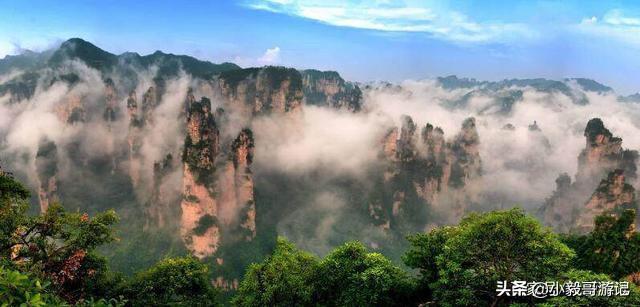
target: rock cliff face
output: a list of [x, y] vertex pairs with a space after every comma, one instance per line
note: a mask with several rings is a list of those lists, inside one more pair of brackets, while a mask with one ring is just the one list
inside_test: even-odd
[[72, 124], [79, 122], [84, 122], [86, 118], [86, 115], [82, 97], [74, 94], [71, 94], [64, 98], [67, 98], [61, 104], [57, 105], [56, 109], [56, 113], [60, 121], [67, 123]]
[[638, 155], [637, 151], [625, 150], [622, 147], [622, 139], [619, 137], [614, 137], [610, 131], [605, 126], [601, 119], [595, 118], [589, 121], [585, 129], [584, 135], [586, 139], [586, 146], [580, 154], [578, 158], [578, 172], [576, 175], [576, 181], [597, 181], [608, 173], [616, 169], [624, 169], [627, 179], [636, 179], [636, 162]]
[[138, 186], [140, 179], [140, 175], [142, 163], [142, 155], [139, 153], [142, 146], [142, 142], [143, 134], [142, 129], [144, 126], [144, 121], [140, 113], [138, 105], [135, 91], [131, 91], [127, 100], [127, 111], [129, 118], [129, 127], [127, 136], [128, 152], [129, 176], [131, 179], [134, 187]]
[[274, 113], [296, 112], [303, 104], [325, 106], [353, 111], [360, 111], [362, 101], [362, 92], [358, 86], [341, 78], [338, 73], [329, 71], [325, 72], [314, 70], [299, 71], [289, 68], [268, 66], [261, 68], [251, 68], [222, 72], [213, 82], [213, 91], [221, 97], [226, 108], [248, 115], [254, 115]]
[[598, 215], [607, 212], [619, 212], [625, 209], [637, 209], [635, 190], [631, 185], [625, 182], [625, 176], [622, 169], [618, 169], [609, 173], [606, 179], [602, 180], [594, 192], [586, 203], [583, 210], [581, 211], [576, 220], [576, 227], [579, 231], [586, 232], [593, 229], [594, 218]]
[[152, 124], [153, 118], [153, 112], [156, 107], [160, 102], [161, 88], [160, 86], [152, 86], [144, 93], [141, 106], [141, 110], [142, 120], [146, 126], [147, 125]]
[[160, 102], [160, 96], [162, 93], [159, 86], [150, 86], [142, 97], [142, 103], [139, 104], [135, 91], [131, 91], [127, 100], [126, 107], [129, 120], [129, 126], [127, 136], [129, 171], [129, 175], [135, 188], [140, 184], [142, 168], [145, 163], [144, 158], [140, 151], [142, 146], [145, 135], [144, 128], [153, 125], [153, 112]]
[[280, 113], [291, 112], [299, 109], [303, 102], [302, 83], [300, 73], [294, 69], [279, 67], [265, 67], [263, 68], [251, 68], [224, 72], [219, 75], [216, 86], [227, 107], [246, 115], [255, 115], [273, 113]]
[[164, 180], [176, 169], [174, 158], [171, 154], [167, 154], [163, 160], [155, 162], [153, 168], [153, 180], [149, 200], [145, 205], [145, 215], [146, 219], [145, 226], [145, 230], [156, 228], [161, 228], [166, 227], [169, 222], [173, 219], [175, 219], [174, 210], [170, 207], [173, 203], [171, 201], [170, 188], [163, 185]]
[[337, 72], [333, 71], [301, 70], [303, 90], [306, 104], [323, 106], [327, 106], [339, 109], [343, 109], [351, 111], [359, 111], [361, 108], [362, 93], [359, 87], [353, 83], [347, 82], [341, 78]]
[[402, 127], [390, 129], [381, 142], [381, 154], [387, 164], [385, 168], [379, 194], [373, 197], [369, 205], [369, 213], [376, 223], [385, 228], [393, 228], [404, 223], [420, 224], [420, 217], [438, 210], [438, 206], [448, 206], [449, 211], [453, 210], [455, 217], [460, 217], [464, 212], [466, 205], [473, 202], [465, 186], [481, 175], [481, 162], [478, 149], [479, 139], [475, 125], [475, 119], [469, 118], [463, 122], [461, 131], [450, 142], [446, 141], [442, 129], [429, 124], [425, 125], [420, 134], [416, 133], [418, 128], [410, 116], [401, 117]]
[[184, 147], [183, 158], [184, 163], [181, 232], [186, 245], [196, 256], [202, 258], [214, 255], [222, 241], [251, 240], [255, 235], [255, 207], [252, 176], [250, 167], [252, 162], [254, 144], [252, 132], [248, 129], [242, 130], [228, 148], [221, 148], [221, 136], [214, 117], [211, 112], [211, 101], [205, 97], [196, 102], [190, 94], [187, 100], [187, 134]]
[[572, 231], [585, 232], [592, 230], [594, 217], [606, 211], [615, 211], [621, 208], [636, 207], [634, 188], [627, 181], [636, 179], [636, 162], [638, 155], [637, 151], [622, 149], [622, 138], [614, 137], [599, 118], [589, 120], [584, 133], [586, 145], [578, 157], [578, 170], [573, 183], [568, 174], [561, 174], [556, 181], [557, 188], [541, 209], [541, 213], [546, 224], [553, 226], [556, 230], [566, 232]]
[[58, 161], [57, 156], [57, 147], [54, 142], [46, 140], [42, 140], [39, 145], [38, 151], [36, 157], [36, 169], [38, 177], [37, 179], [39, 183], [38, 194], [38, 198], [40, 206], [40, 212], [45, 212], [50, 204], [58, 201], [57, 188], [58, 190], [57, 175], [58, 170], [57, 165]]
[[105, 80], [105, 109], [103, 117], [105, 121], [110, 122], [108, 123], [115, 121], [117, 115], [118, 107], [117, 93], [114, 82], [110, 79]]

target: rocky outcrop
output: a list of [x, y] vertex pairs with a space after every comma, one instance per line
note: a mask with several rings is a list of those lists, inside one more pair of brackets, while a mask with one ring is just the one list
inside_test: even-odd
[[[228, 189], [223, 188], [222, 191], [227, 193], [233, 191], [233, 195], [231, 195], [229, 201], [222, 201], [221, 217], [224, 223], [229, 224], [237, 222], [240, 228], [244, 233], [244, 239], [252, 239], [256, 234], [256, 215], [254, 193], [254, 185], [251, 168], [254, 152], [254, 143], [253, 134], [250, 129], [243, 129], [232, 143], [230, 160], [226, 169], [227, 179], [234, 179], [232, 188]], [[239, 217], [238, 221], [233, 220], [235, 216]]]
[[[382, 178], [382, 186], [378, 189], [376, 197], [372, 197], [369, 206], [369, 212], [375, 223], [385, 228], [392, 228], [429, 211], [436, 210], [441, 206], [448, 206], [448, 211], [453, 211], [456, 217], [462, 216], [467, 204], [473, 202], [469, 199], [465, 186], [481, 175], [481, 162], [478, 149], [479, 139], [473, 117], [463, 121], [461, 132], [448, 143], [445, 139], [443, 130], [430, 124], [426, 124], [418, 135], [417, 126], [410, 116], [401, 117], [401, 127], [389, 129], [381, 142], [381, 155], [386, 162]], [[409, 222], [420, 224], [420, 219]]]
[[305, 97], [305, 103], [310, 105], [327, 106], [338, 109], [342, 109], [355, 112], [361, 109], [362, 92], [358, 86], [350, 82], [346, 82], [337, 72], [333, 71], [301, 70], [303, 90]]
[[615, 211], [620, 208], [635, 207], [635, 193], [633, 188], [627, 181], [636, 179], [636, 162], [638, 155], [637, 151], [622, 149], [622, 138], [614, 137], [598, 117], [590, 120], [586, 126], [584, 134], [587, 143], [578, 158], [578, 169], [573, 182], [567, 173], [561, 174], [556, 181], [557, 186], [551, 197], [547, 199], [540, 212], [545, 223], [561, 232], [569, 232], [573, 231], [584, 232], [593, 229], [593, 218], [597, 215], [606, 211]]
[[116, 119], [118, 107], [117, 92], [114, 83], [112, 79], [107, 79], [105, 82], [105, 109], [103, 117], [105, 121], [110, 122], [108, 123], [115, 121]]
[[609, 173], [606, 179], [602, 180], [594, 192], [584, 206], [583, 210], [580, 211], [575, 223], [578, 231], [583, 232], [587, 232], [593, 229], [594, 218], [599, 215], [609, 211], [611, 213], [620, 212], [625, 209], [637, 209], [635, 190], [631, 185], [625, 182], [625, 176], [623, 170], [618, 169]]
[[303, 102], [302, 80], [300, 74], [297, 70], [288, 68], [267, 66], [263, 68], [250, 68], [230, 71], [221, 73], [217, 79], [217, 87], [224, 102], [226, 107], [246, 115], [255, 115], [262, 114], [291, 112], [299, 109]]
[[127, 108], [129, 119], [129, 127], [127, 136], [128, 152], [128, 162], [129, 176], [134, 187], [138, 186], [140, 180], [140, 176], [143, 161], [142, 160], [142, 156], [140, 152], [143, 141], [143, 133], [142, 129], [144, 126], [144, 121], [140, 115], [140, 114], [135, 91], [131, 91], [127, 100]]
[[57, 193], [58, 187], [57, 177], [58, 169], [57, 165], [58, 161], [57, 156], [57, 147], [54, 142], [47, 140], [42, 140], [39, 145], [35, 163], [36, 167], [38, 186], [38, 198], [40, 206], [40, 211], [44, 213], [46, 211], [50, 204], [58, 201], [58, 197]]
[[162, 93], [162, 86], [157, 84], [149, 87], [142, 97], [142, 103], [138, 102], [137, 96], [135, 91], [131, 91], [126, 103], [127, 113], [129, 120], [129, 125], [127, 137], [128, 151], [129, 175], [135, 188], [140, 185], [143, 169], [143, 165], [145, 165], [144, 157], [140, 152], [144, 142], [145, 134], [144, 129], [153, 125], [153, 113], [155, 109], [159, 104]]
[[142, 122], [140, 118], [139, 113], [138, 105], [135, 91], [131, 91], [129, 94], [127, 101], [126, 108], [127, 106], [127, 113], [129, 117], [130, 126], [136, 127], [140, 127], [142, 126]]
[[153, 166], [153, 179], [150, 197], [148, 202], [145, 205], [145, 217], [146, 215], [145, 229], [161, 228], [166, 227], [172, 216], [173, 210], [169, 207], [173, 204], [170, 201], [173, 195], [169, 195], [170, 191], [163, 184], [168, 176], [175, 171], [175, 166], [173, 157], [171, 154], [167, 154], [161, 161], [156, 161]]
[[249, 68], [223, 72], [216, 78], [213, 86], [214, 92], [218, 92], [226, 108], [247, 115], [293, 112], [297, 110], [304, 104], [309, 105], [326, 106], [338, 109], [348, 110], [353, 112], [361, 110], [362, 98], [362, 92], [358, 86], [342, 79], [337, 72], [310, 70], [299, 71], [289, 68], [268, 66], [260, 68]]
[[398, 132], [398, 128], [395, 127], [388, 130], [384, 137], [382, 141], [382, 156], [389, 161], [396, 161], [398, 146], [397, 147]]
[[222, 242], [233, 242], [251, 240], [256, 234], [255, 221], [256, 217], [253, 180], [250, 167], [253, 159], [254, 142], [251, 130], [243, 129], [227, 148], [221, 149], [221, 136], [212, 113], [210, 100], [204, 97], [198, 102], [188, 96], [187, 127], [187, 134], [184, 147], [183, 158], [184, 163], [181, 233], [186, 245], [197, 257], [202, 258], [214, 255]]
[[478, 177], [481, 172], [481, 164], [478, 146], [479, 146], [479, 137], [476, 128], [474, 118], [468, 118], [463, 122], [461, 131], [456, 137], [450, 147], [452, 156], [451, 175], [449, 179], [449, 185], [457, 188], [462, 187], [470, 180]]
[[63, 102], [57, 105], [55, 111], [60, 121], [65, 123], [74, 124], [80, 122], [84, 122], [86, 119], [86, 114], [84, 106], [82, 97], [74, 94], [69, 94]]
[[152, 86], [144, 93], [141, 108], [141, 119], [145, 125], [151, 124], [153, 120], [153, 112], [156, 107], [159, 103], [160, 96], [161, 92], [159, 87]]
[[589, 121], [585, 129], [584, 135], [586, 139], [586, 145], [578, 157], [578, 172], [576, 175], [576, 181], [597, 181], [608, 173], [616, 169], [623, 169], [628, 179], [636, 179], [636, 162], [638, 155], [637, 151], [625, 150], [622, 147], [622, 139], [619, 137], [614, 137], [610, 131], [605, 126], [601, 119], [595, 118]]
[[215, 182], [214, 178], [215, 164], [219, 149], [219, 131], [210, 112], [211, 106], [210, 100], [204, 97], [199, 101], [194, 101], [191, 92], [186, 101], [189, 106], [187, 117], [187, 134], [184, 147], [183, 156], [184, 169], [183, 174], [183, 199], [181, 203], [182, 212], [181, 225], [181, 233], [186, 245], [198, 257], [202, 258], [213, 254], [218, 248], [220, 232], [217, 218], [218, 214], [218, 208], [215, 196]]

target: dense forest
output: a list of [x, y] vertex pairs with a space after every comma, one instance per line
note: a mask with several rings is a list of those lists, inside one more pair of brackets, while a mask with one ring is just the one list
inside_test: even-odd
[[[28, 215], [29, 191], [9, 173], [0, 172], [0, 300], [6, 306], [214, 306], [222, 305], [249, 306], [410, 306], [425, 305], [452, 306], [636, 306], [640, 304], [640, 292], [633, 282], [638, 282], [640, 238], [634, 227], [635, 210], [628, 210], [617, 216], [601, 215], [596, 217], [594, 231], [583, 235], [557, 235], [520, 209], [515, 209], [468, 215], [456, 226], [441, 227], [407, 237], [410, 246], [403, 256], [404, 266], [398, 266], [381, 254], [369, 251], [360, 241], [346, 242], [322, 258], [298, 248], [284, 238], [278, 238], [275, 249], [263, 262], [250, 264], [237, 290], [231, 297], [223, 294], [210, 283], [213, 277], [207, 266], [191, 256], [168, 258], [130, 276], [111, 270], [108, 261], [98, 250], [100, 246], [120, 240], [113, 231], [119, 217], [111, 210], [90, 216], [86, 213], [65, 211], [61, 205], [53, 204], [41, 215]], [[631, 280], [628, 296], [561, 296], [544, 298], [505, 296], [498, 296], [496, 285], [502, 280], [577, 282]]]

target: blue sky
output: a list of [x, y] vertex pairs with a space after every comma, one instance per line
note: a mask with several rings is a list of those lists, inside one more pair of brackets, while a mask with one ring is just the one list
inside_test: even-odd
[[0, 57], [27, 49], [41, 50], [72, 37], [84, 38], [111, 52], [135, 51], [144, 54], [157, 50], [191, 55], [216, 62], [231, 61], [244, 66], [276, 65], [337, 70], [348, 79], [357, 81], [419, 79], [453, 74], [487, 80], [514, 78], [544, 77], [557, 79], [567, 77], [589, 77], [609, 85], [624, 94], [640, 91], [640, 3], [632, 1], [462, 1], [318, 1], [271, 0], [209, 1], [18, 1], [0, 0]]

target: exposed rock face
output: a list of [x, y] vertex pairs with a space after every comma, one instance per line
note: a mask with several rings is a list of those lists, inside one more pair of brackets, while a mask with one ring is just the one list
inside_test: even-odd
[[586, 139], [586, 146], [578, 158], [578, 172], [576, 175], [576, 181], [597, 181], [611, 171], [618, 168], [624, 170], [628, 179], [636, 179], [636, 168], [635, 164], [638, 154], [636, 151], [626, 150], [622, 150], [622, 139], [618, 137], [614, 137], [610, 131], [605, 127], [601, 119], [595, 118], [589, 121], [585, 129], [584, 135]]
[[36, 169], [39, 183], [38, 194], [38, 198], [41, 212], [45, 212], [50, 204], [58, 201], [57, 188], [57, 153], [57, 147], [54, 142], [43, 140], [39, 143], [39, 148], [36, 157]]
[[578, 157], [578, 170], [573, 183], [567, 173], [561, 174], [556, 181], [557, 187], [553, 194], [541, 209], [541, 213], [546, 224], [553, 226], [558, 231], [566, 232], [573, 231], [585, 232], [593, 229], [593, 217], [606, 211], [615, 211], [621, 208], [636, 207], [634, 187], [624, 182], [629, 179], [636, 180], [636, 162], [638, 155], [637, 151], [627, 150], [622, 149], [622, 138], [614, 137], [599, 118], [594, 118], [589, 121], [585, 129], [586, 146]]
[[306, 104], [315, 105], [328, 106], [339, 109], [343, 109], [351, 111], [359, 111], [361, 108], [362, 92], [358, 86], [342, 79], [338, 73], [334, 71], [301, 70], [303, 88]]
[[110, 78], [105, 81], [105, 98], [106, 102], [105, 107], [105, 111], [103, 116], [104, 120], [108, 122], [112, 122], [116, 120], [116, 116], [118, 107], [117, 94], [114, 83]]
[[141, 107], [142, 121], [146, 124], [151, 124], [153, 119], [153, 112], [155, 108], [159, 103], [159, 99], [160, 93], [159, 87], [152, 86], [144, 93]]
[[635, 189], [629, 184], [625, 183], [625, 177], [622, 169], [618, 169], [609, 173], [606, 179], [602, 180], [595, 191], [585, 205], [583, 210], [582, 210], [576, 220], [576, 226], [579, 231], [586, 232], [592, 230], [595, 217], [605, 212], [614, 212], [626, 209], [637, 209], [637, 205], [635, 195]]
[[172, 216], [171, 204], [170, 200], [172, 195], [166, 195], [170, 193], [163, 185], [165, 178], [172, 173], [175, 169], [173, 158], [172, 154], [167, 154], [163, 160], [154, 163], [153, 174], [153, 179], [151, 195], [145, 207], [146, 217], [145, 229], [165, 227]]
[[481, 164], [478, 146], [479, 144], [479, 137], [476, 128], [474, 118], [468, 118], [463, 122], [461, 131], [450, 146], [452, 154], [454, 158], [451, 168], [451, 175], [449, 185], [458, 188], [464, 186], [466, 182], [479, 176], [481, 171]]
[[183, 237], [188, 248], [192, 250], [196, 256], [201, 258], [211, 255], [217, 250], [219, 242], [218, 209], [214, 187], [215, 160], [219, 150], [219, 131], [210, 112], [211, 106], [210, 100], [204, 97], [199, 101], [194, 101], [191, 92], [187, 99], [188, 108], [187, 117], [187, 134], [184, 147], [183, 158], [184, 165], [182, 210], [181, 231]]
[[144, 158], [140, 151], [142, 146], [145, 135], [144, 128], [149, 127], [153, 124], [153, 112], [160, 102], [160, 97], [162, 94], [162, 88], [159, 84], [148, 88], [142, 97], [142, 103], [139, 103], [135, 91], [131, 91], [126, 104], [129, 121], [129, 126], [127, 138], [128, 147], [129, 175], [135, 188], [140, 185], [141, 178], [141, 174], [144, 170], [142, 168], [145, 163]]
[[181, 203], [182, 214], [181, 219], [181, 234], [188, 249], [192, 251], [196, 257], [202, 258], [214, 254], [218, 247], [220, 240], [220, 231], [217, 218], [217, 203], [212, 194], [205, 186], [197, 183], [193, 173], [186, 163], [184, 167], [183, 186], [184, 199]]
[[289, 68], [268, 66], [261, 68], [249, 68], [223, 72], [215, 80], [213, 90], [219, 93], [226, 108], [248, 115], [255, 115], [273, 113], [295, 112], [304, 104], [310, 105], [327, 106], [338, 109], [357, 111], [361, 110], [362, 92], [358, 86], [342, 79], [338, 73], [329, 71], [325, 72], [314, 70], [299, 71]]
[[389, 130], [386, 134], [382, 142], [382, 146], [383, 150], [382, 151], [383, 155], [387, 160], [392, 161], [396, 160], [397, 154], [397, 150], [398, 128], [394, 127]]
[[[223, 191], [233, 191], [235, 195], [232, 199], [233, 201], [226, 203], [227, 207], [225, 211], [234, 215], [239, 212], [239, 216], [241, 220], [238, 221], [241, 229], [246, 230], [245, 239], [252, 239], [256, 234], [256, 225], [255, 223], [256, 215], [254, 193], [254, 183], [250, 166], [253, 160], [254, 148], [253, 132], [249, 129], [243, 129], [232, 143], [231, 162], [233, 163], [228, 163], [227, 170], [233, 174], [233, 189], [223, 189]], [[224, 211], [220, 213], [224, 221], [227, 220], [229, 224], [233, 222], [232, 217], [227, 217]]]
[[60, 121], [72, 124], [79, 122], [84, 122], [86, 119], [85, 109], [82, 101], [82, 97], [72, 94], [68, 95], [66, 101], [60, 104], [56, 108], [56, 113]]
[[431, 204], [436, 204], [437, 201], [436, 194], [442, 191], [447, 191], [449, 181], [451, 173], [450, 169], [451, 159], [447, 145], [444, 138], [444, 133], [441, 128], [437, 127], [434, 128], [431, 124], [427, 124], [422, 131], [422, 139], [424, 143], [425, 150], [427, 175], [422, 185], [418, 183], [417, 187], [419, 195], [426, 201]]
[[251, 68], [231, 71], [221, 73], [217, 80], [221, 95], [227, 107], [247, 115], [254, 115], [272, 113], [282, 113], [296, 111], [302, 104], [303, 100], [302, 83], [300, 73], [294, 69], [279, 67], [266, 67], [262, 68]]
[[409, 162], [415, 159], [417, 154], [417, 147], [416, 143], [417, 141], [415, 133], [417, 127], [412, 118], [404, 114], [401, 119], [401, 125], [400, 136], [397, 142], [397, 157], [399, 161], [404, 162]]
[[142, 129], [144, 126], [144, 121], [140, 115], [135, 91], [131, 91], [127, 100], [127, 107], [129, 119], [129, 128], [127, 137], [128, 149], [129, 172], [129, 176], [131, 179], [134, 187], [138, 186], [140, 179], [140, 174], [143, 161], [142, 160], [142, 156], [140, 152], [143, 140], [143, 134]]
[[[445, 141], [444, 133], [441, 128], [427, 124], [418, 136], [417, 126], [411, 118], [405, 115], [401, 119], [402, 127], [390, 129], [381, 142], [382, 148], [382, 155], [387, 162], [383, 175], [381, 192], [369, 202], [369, 212], [374, 221], [385, 228], [392, 228], [403, 223], [413, 223], [420, 224], [420, 220], [406, 221], [418, 217], [431, 210], [435, 210], [442, 205], [453, 207], [455, 217], [460, 217], [470, 200], [465, 186], [481, 174], [481, 163], [478, 149], [479, 139], [473, 118], [466, 119], [463, 123], [461, 132], [450, 142]], [[441, 200], [446, 197], [446, 202]]]
[[138, 105], [135, 91], [131, 91], [128, 97], [127, 102], [127, 113], [129, 117], [130, 121], [130, 125], [136, 127], [140, 127], [141, 123], [139, 117], [138, 109]]
[[255, 208], [253, 179], [250, 167], [253, 157], [254, 142], [251, 130], [243, 129], [227, 150], [220, 150], [220, 134], [213, 116], [209, 99], [204, 97], [198, 102], [188, 96], [187, 134], [183, 156], [184, 165], [181, 233], [188, 248], [198, 257], [202, 258], [214, 255], [222, 242], [232, 242], [240, 240], [250, 240], [256, 235], [255, 222]]

